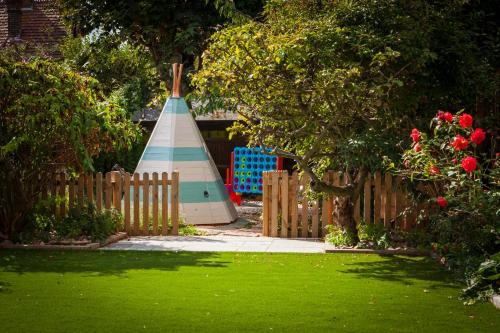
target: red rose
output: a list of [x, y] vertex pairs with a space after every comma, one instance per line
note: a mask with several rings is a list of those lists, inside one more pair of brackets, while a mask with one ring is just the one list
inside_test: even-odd
[[469, 143], [467, 139], [464, 137], [460, 135], [456, 135], [451, 145], [453, 146], [455, 150], [460, 151], [466, 149]]
[[411, 133], [410, 136], [412, 138], [413, 142], [418, 143], [420, 139], [420, 131], [419, 133], [418, 129], [414, 128]]
[[436, 116], [437, 119], [440, 120], [450, 122], [454, 121], [453, 120], [453, 116], [450, 112], [446, 112], [439, 110]]
[[432, 175], [436, 175], [440, 173], [440, 171], [438, 167], [434, 165], [432, 165], [429, 170], [429, 173]]
[[480, 128], [476, 128], [470, 136], [471, 141], [477, 145], [478, 145], [484, 141], [486, 136], [486, 134], [484, 130]]
[[420, 152], [421, 150], [422, 149], [420, 144], [418, 142], [416, 145], [415, 143], [414, 150], [416, 152]]
[[461, 163], [463, 169], [467, 172], [471, 172], [475, 170], [476, 170], [477, 165], [477, 161], [476, 158], [469, 156], [463, 159]]
[[443, 116], [444, 120], [446, 120], [446, 121], [451, 123], [453, 120], [453, 115], [449, 112], [445, 112]]
[[466, 128], [471, 127], [473, 122], [473, 118], [470, 114], [464, 113], [460, 115], [459, 119], [459, 123], [461, 127]]
[[440, 196], [436, 198], [436, 201], [438, 205], [442, 208], [445, 208], [446, 207], [448, 203], [446, 199], [443, 197]]

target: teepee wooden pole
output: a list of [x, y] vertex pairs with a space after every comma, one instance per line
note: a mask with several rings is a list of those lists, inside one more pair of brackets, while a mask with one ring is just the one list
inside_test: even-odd
[[180, 97], [181, 80], [182, 76], [183, 64], [174, 63], [173, 66], [173, 78], [172, 93], [172, 97]]

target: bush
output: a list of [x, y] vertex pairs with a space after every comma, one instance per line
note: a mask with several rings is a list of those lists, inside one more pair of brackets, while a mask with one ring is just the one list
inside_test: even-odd
[[468, 286], [464, 291], [463, 289], [462, 298], [466, 300], [465, 304], [472, 304], [478, 300], [487, 300], [494, 294], [498, 294], [500, 290], [500, 252], [499, 252], [484, 261], [476, 272], [472, 273], [467, 280]]
[[12, 240], [21, 243], [30, 243], [36, 241], [41, 241], [45, 242], [63, 240], [86, 238], [95, 241], [102, 241], [122, 227], [123, 223], [122, 217], [115, 209], [98, 211], [93, 203], [85, 203], [81, 206], [70, 208], [66, 217], [62, 218], [56, 218], [53, 207], [61, 203], [62, 198], [56, 197], [51, 198], [39, 201], [27, 218], [27, 223], [22, 232], [15, 234]]
[[472, 273], [478, 269], [480, 263], [498, 251], [500, 246], [500, 192], [498, 187], [500, 183], [499, 156], [495, 151], [494, 139], [492, 135], [489, 153], [486, 147], [489, 138], [488, 131], [480, 128], [473, 128], [474, 117], [462, 111], [454, 115], [449, 112], [439, 111], [431, 123], [433, 133], [429, 136], [414, 128], [410, 135], [413, 141], [412, 147], [403, 154], [405, 168], [399, 170], [401, 174], [422, 185], [428, 198], [428, 216], [429, 228], [435, 243], [434, 249], [443, 257], [447, 265], [462, 276], [470, 277]]
[[134, 142], [138, 134], [138, 127], [130, 122], [124, 110], [104, 96], [96, 80], [79, 74], [60, 64], [47, 60], [36, 60], [21, 62], [2, 53], [0, 59], [0, 177], [0, 232], [8, 237], [20, 233], [26, 225], [26, 213], [31, 211], [49, 178], [44, 175], [60, 170], [93, 171], [93, 159], [100, 154], [128, 147]]
[[75, 207], [70, 209], [67, 216], [59, 223], [57, 224], [55, 229], [58, 238], [70, 239], [74, 239], [84, 235], [94, 241], [100, 241], [104, 240], [110, 235], [114, 233], [122, 226], [123, 222], [122, 216], [114, 209], [98, 212], [94, 204], [87, 203], [80, 207]]
[[356, 245], [356, 236], [352, 233], [347, 230], [335, 225], [327, 225], [328, 233], [326, 239], [327, 242], [336, 246], [341, 247], [347, 247]]

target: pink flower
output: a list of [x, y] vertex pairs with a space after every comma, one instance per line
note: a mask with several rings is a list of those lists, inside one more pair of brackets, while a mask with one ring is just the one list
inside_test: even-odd
[[456, 135], [451, 145], [453, 146], [455, 150], [460, 151], [466, 149], [469, 143], [467, 139], [464, 137], [460, 135]]
[[438, 205], [442, 208], [445, 208], [448, 204], [447, 200], [444, 197], [440, 196], [436, 198], [436, 201]]
[[411, 133], [410, 136], [412, 138], [413, 142], [418, 143], [420, 139], [420, 131], [419, 133], [418, 129], [414, 128]]
[[456, 165], [458, 162], [459, 161], [455, 158], [453, 158], [452, 161], [452, 163]]
[[431, 175], [436, 175], [440, 173], [440, 171], [438, 167], [434, 165], [432, 165], [429, 169], [430, 176]]
[[486, 135], [485, 131], [481, 128], [476, 128], [470, 136], [471, 141], [477, 145], [481, 144], [485, 139]]
[[473, 118], [470, 114], [464, 113], [460, 115], [459, 119], [459, 123], [462, 128], [466, 128], [471, 127], [473, 122]]
[[416, 152], [420, 152], [422, 148], [420, 144], [421, 143], [417, 143], [416, 145], [415, 143], [414, 150]]
[[463, 169], [467, 172], [471, 172], [477, 169], [477, 162], [476, 158], [472, 157], [473, 156], [468, 156], [463, 159], [461, 163]]

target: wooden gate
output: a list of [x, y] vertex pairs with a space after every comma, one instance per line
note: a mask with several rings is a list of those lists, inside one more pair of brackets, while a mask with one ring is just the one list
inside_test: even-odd
[[[263, 174], [263, 236], [290, 238], [319, 238], [325, 236], [327, 225], [338, 224], [335, 214], [336, 196], [326, 195], [317, 199], [308, 198], [310, 179], [305, 175], [299, 178], [297, 171], [290, 175], [287, 171], [270, 171]], [[388, 227], [392, 225], [405, 229], [409, 229], [415, 224], [416, 218], [415, 214], [403, 214], [411, 204], [406, 192], [401, 186], [401, 178], [388, 174], [383, 174], [376, 172], [366, 178], [364, 189], [354, 204], [354, 218], [358, 224], [362, 221], [366, 223], [381, 223]], [[347, 182], [342, 173], [330, 171], [324, 174], [323, 180], [334, 185], [341, 185]]]

